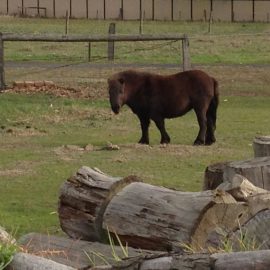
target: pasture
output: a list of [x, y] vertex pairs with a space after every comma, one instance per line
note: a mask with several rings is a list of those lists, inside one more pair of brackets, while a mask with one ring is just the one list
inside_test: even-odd
[[[212, 35], [207, 34], [207, 25], [203, 23], [161, 23], [146, 22], [144, 29], [146, 33], [159, 32], [177, 32], [191, 34], [190, 51], [193, 65], [207, 72], [218, 80], [220, 85], [220, 101], [216, 132], [217, 142], [211, 146], [191, 146], [199, 128], [193, 111], [180, 118], [166, 121], [167, 130], [171, 137], [171, 144], [166, 147], [159, 145], [159, 133], [152, 122], [150, 129], [150, 146], [139, 145], [140, 131], [139, 122], [133, 113], [126, 107], [116, 116], [111, 113], [107, 93], [107, 78], [115, 72], [126, 69], [125, 67], [109, 65], [104, 58], [106, 44], [99, 46], [93, 44], [97, 58], [93, 65], [84, 64], [74, 65], [86, 62], [86, 44], [67, 44], [7, 43], [5, 61], [39, 60], [39, 63], [23, 63], [19, 62], [6, 65], [6, 78], [9, 85], [15, 80], [51, 80], [64, 88], [49, 92], [9, 91], [0, 95], [0, 213], [1, 225], [18, 236], [31, 231], [53, 234], [60, 233], [57, 215], [57, 204], [59, 188], [62, 182], [84, 165], [98, 168], [106, 173], [115, 176], [137, 175], [149, 183], [187, 191], [197, 191], [201, 189], [205, 166], [215, 162], [244, 159], [253, 157], [252, 141], [255, 136], [269, 134], [270, 130], [270, 88], [269, 24], [213, 24]], [[145, 45], [141, 44], [143, 49], [133, 53], [121, 54], [121, 50], [131, 51], [137, 44], [122, 44], [119, 48], [117, 62], [122, 62], [138, 68], [163, 74], [178, 72], [180, 68], [168, 65], [179, 62], [178, 53], [170, 44], [168, 50], [145, 50]], [[10, 32], [39, 33], [60, 33], [64, 28], [63, 20], [27, 19], [5, 17], [0, 19], [0, 30]], [[79, 20], [71, 21], [70, 33], [106, 33], [109, 22]], [[117, 23], [117, 32], [125, 33], [138, 31], [138, 22]], [[119, 145], [120, 149], [113, 151], [104, 149], [108, 142]], [[139, 64], [168, 64], [155, 67], [147, 66], [136, 66]], [[52, 62], [60, 63], [61, 67], [49, 66]]]

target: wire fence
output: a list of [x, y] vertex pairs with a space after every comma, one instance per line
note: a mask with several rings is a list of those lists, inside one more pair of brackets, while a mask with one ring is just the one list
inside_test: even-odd
[[[88, 44], [94, 43], [106, 42], [108, 47], [108, 58], [117, 61], [117, 57], [114, 54], [114, 42], [132, 42], [132, 46], [127, 50], [128, 47], [125, 45], [118, 49], [118, 55], [121, 55], [121, 61], [126, 57], [129, 62], [128, 56], [135, 52], [137, 49], [137, 55], [143, 58], [151, 57], [153, 53], [156, 58], [158, 54], [154, 51], [166, 48], [169, 56], [173, 50], [169, 48], [172, 43], [181, 41], [182, 52], [178, 50], [178, 62], [182, 62], [183, 70], [187, 70], [190, 66], [189, 51], [189, 43], [187, 35], [117, 35], [95, 36], [65, 36], [53, 35], [55, 36], [47, 35], [29, 35], [7, 34], [0, 34], [0, 76], [1, 80], [0, 88], [5, 89], [5, 80], [4, 57], [4, 42], [8, 42], [12, 43], [17, 42], [39, 42], [40, 48], [35, 47], [36, 51], [44, 52], [42, 42], [49, 42], [70, 43], [84, 43], [88, 42]], [[141, 49], [136, 46], [136, 42], [156, 42], [158, 41], [166, 41], [166, 43], [155, 45], [151, 44], [148, 48]], [[88, 61], [92, 59], [96, 62], [101, 61], [106, 58], [99, 55], [95, 57], [92, 57], [92, 53], [88, 52]], [[52, 60], [56, 60], [56, 46], [53, 51]], [[31, 55], [31, 58], [37, 59], [35, 56]], [[88, 50], [92, 47], [88, 46]], [[47, 51], [46, 57], [48, 57], [48, 53]], [[99, 45], [97, 48], [101, 49]], [[52, 47], [48, 48], [52, 50]], [[22, 53], [25, 53], [24, 49]], [[181, 57], [183, 61], [180, 61]], [[150, 59], [146, 59], [147, 62]], [[89, 56], [91, 54], [91, 59]], [[76, 59], [80, 60], [80, 58]]]

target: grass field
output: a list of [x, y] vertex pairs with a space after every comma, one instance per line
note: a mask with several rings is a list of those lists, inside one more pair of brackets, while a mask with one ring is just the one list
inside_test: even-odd
[[[205, 167], [214, 162], [246, 159], [253, 157], [252, 140], [257, 135], [270, 133], [270, 83], [269, 24], [213, 24], [212, 35], [207, 34], [207, 25], [203, 23], [161, 23], [145, 22], [145, 33], [158, 32], [182, 32], [192, 35], [190, 47], [193, 65], [206, 64], [199, 67], [219, 80], [221, 95], [217, 126], [217, 144], [205, 147], [193, 147], [192, 143], [199, 129], [193, 111], [183, 117], [166, 121], [167, 127], [173, 143], [167, 147], [159, 146], [159, 133], [152, 123], [150, 131], [150, 146], [143, 146], [136, 144], [140, 136], [139, 120], [125, 107], [117, 117], [110, 112], [105, 81], [113, 73], [124, 68], [114, 66], [96, 67], [69, 65], [59, 68], [43, 66], [39, 64], [31, 66], [7, 66], [6, 71], [6, 78], [9, 85], [15, 80], [51, 80], [65, 88], [72, 87], [72, 94], [70, 98], [40, 92], [36, 93], [29, 91], [9, 91], [0, 95], [0, 223], [11, 232], [17, 231], [16, 237], [31, 231], [54, 234], [61, 233], [56, 212], [59, 188], [63, 182], [83, 165], [97, 167], [104, 172], [114, 176], [138, 175], [146, 182], [187, 191], [197, 191], [201, 189]], [[72, 50], [63, 49], [61, 44], [20, 44], [6, 44], [6, 60], [23, 60], [25, 46], [31, 46], [28, 60], [69, 61], [82, 61], [83, 51], [75, 45]], [[43, 33], [61, 32], [64, 28], [63, 20], [43, 20], [0, 17], [0, 30], [8, 32]], [[73, 20], [71, 24], [70, 32], [75, 33], [106, 33], [109, 22], [78, 20]], [[137, 32], [138, 22], [117, 22], [118, 33]], [[245, 34], [258, 34], [264, 41], [257, 40], [257, 52], [250, 56], [253, 39], [247, 44]], [[178, 68], [157, 67], [141, 67], [141, 69], [154, 71], [163, 74], [177, 72]], [[178, 61], [160, 53], [159, 63], [174, 63]], [[103, 150], [108, 142], [119, 145], [121, 150], [115, 151]], [[138, 62], [133, 55], [120, 61], [132, 63]], [[145, 61], [150, 64], [156, 63], [147, 51]], [[66, 53], [65, 57], [54, 58], [48, 53]], [[239, 46], [235, 52], [229, 45], [233, 42]], [[214, 51], [218, 55], [219, 65], [213, 59]], [[92, 145], [92, 150], [84, 150], [85, 145]], [[251, 65], [239, 65], [240, 60]]]

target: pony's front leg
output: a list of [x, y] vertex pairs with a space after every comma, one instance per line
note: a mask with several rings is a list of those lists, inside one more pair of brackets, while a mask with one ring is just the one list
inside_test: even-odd
[[149, 129], [150, 121], [149, 117], [144, 116], [140, 115], [141, 116], [138, 116], [140, 121], [142, 134], [141, 138], [138, 143], [143, 144], [149, 144], [149, 131], [148, 131]]
[[160, 143], [162, 144], [166, 144], [170, 143], [170, 138], [167, 132], [166, 131], [165, 126], [165, 122], [163, 118], [156, 118], [158, 119], [153, 119], [153, 120], [155, 123], [160, 132], [161, 136], [161, 140]]

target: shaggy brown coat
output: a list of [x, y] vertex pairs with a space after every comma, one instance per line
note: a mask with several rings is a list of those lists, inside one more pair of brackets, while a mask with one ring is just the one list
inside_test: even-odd
[[192, 109], [195, 111], [200, 129], [197, 137], [194, 142], [195, 145], [205, 144], [210, 145], [216, 141], [214, 134], [216, 126], [216, 116], [218, 104], [218, 84], [216, 80], [208, 75], [204, 72], [199, 70], [192, 70], [165, 76], [131, 70], [127, 70], [113, 75], [108, 81], [109, 94], [111, 107], [114, 113], [119, 113], [121, 107], [126, 104], [130, 107], [133, 112], [138, 116], [141, 125], [142, 135], [138, 143], [149, 144], [149, 136], [148, 129], [150, 124], [150, 120], [154, 121], [161, 134], [161, 139], [160, 143], [170, 143], [170, 138], [165, 128], [164, 119], [182, 116]]

